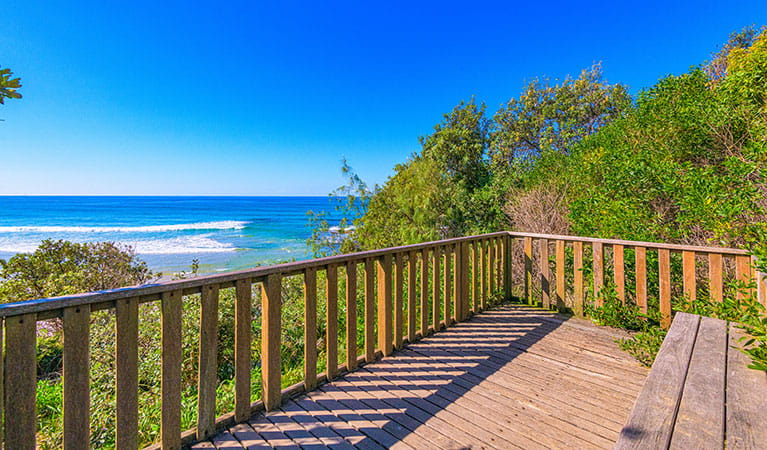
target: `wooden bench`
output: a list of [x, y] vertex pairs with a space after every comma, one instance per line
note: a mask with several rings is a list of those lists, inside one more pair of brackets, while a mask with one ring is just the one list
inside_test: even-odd
[[629, 418], [616, 444], [615, 449], [650, 449], [767, 448], [767, 373], [747, 368], [750, 359], [735, 347], [742, 333], [735, 326], [724, 321], [685, 313], [677, 313]]

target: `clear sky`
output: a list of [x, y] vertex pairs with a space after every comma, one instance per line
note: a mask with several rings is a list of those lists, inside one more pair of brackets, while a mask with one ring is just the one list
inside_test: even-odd
[[0, 108], [0, 194], [324, 195], [342, 183], [339, 167], [342, 156], [370, 183], [382, 183], [395, 165], [418, 148], [417, 136], [427, 134], [456, 103], [474, 95], [492, 110], [519, 93], [525, 80], [536, 76], [565, 77], [601, 60], [608, 80], [627, 84], [633, 93], [654, 83], [661, 75], [681, 73], [705, 60], [733, 32], [747, 25], [767, 23], [767, 1], [573, 1], [372, 2], [152, 1], [3, 0], [0, 16], [0, 64], [22, 77], [24, 97]]

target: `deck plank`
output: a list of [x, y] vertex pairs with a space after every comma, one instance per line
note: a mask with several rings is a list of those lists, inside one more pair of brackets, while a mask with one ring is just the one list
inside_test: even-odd
[[481, 313], [444, 331], [410, 344], [375, 363], [366, 365], [310, 392], [288, 401], [274, 411], [256, 414], [247, 423], [237, 425], [210, 439], [209, 443], [228, 448], [263, 448], [270, 445], [282, 448], [360, 448], [374, 450], [385, 448], [421, 449], [514, 448], [611, 448], [641, 390], [647, 370], [615, 348], [614, 340], [622, 335], [616, 330], [597, 327], [586, 320], [572, 319], [533, 307], [509, 305]]
[[[731, 324], [730, 329], [727, 368], [727, 394], [726, 429], [727, 447], [735, 449], [762, 448], [767, 441], [767, 401], [763, 394], [767, 391], [767, 373], [750, 369], [746, 366], [751, 362], [749, 358], [737, 349], [742, 332], [735, 325]], [[761, 392], [762, 395], [754, 395]]]

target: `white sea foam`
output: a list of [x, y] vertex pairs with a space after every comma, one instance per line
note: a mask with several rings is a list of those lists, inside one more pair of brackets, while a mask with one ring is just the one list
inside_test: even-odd
[[215, 222], [204, 222], [185, 224], [155, 225], [147, 226], [127, 226], [123, 227], [103, 226], [0, 226], [0, 233], [13, 233], [28, 232], [51, 233], [117, 233], [121, 232], [130, 233], [157, 232], [182, 231], [193, 230], [225, 230], [232, 229], [237, 230], [242, 229], [246, 226], [248, 222], [238, 221], [219, 221]]
[[[208, 235], [199, 235], [160, 239], [115, 241], [121, 244], [133, 247], [137, 254], [191, 254], [232, 252], [238, 250], [233, 245], [214, 240]], [[15, 253], [30, 253], [36, 250], [40, 242], [36, 240], [27, 239], [21, 240], [6, 238], [0, 238], [0, 252]]]

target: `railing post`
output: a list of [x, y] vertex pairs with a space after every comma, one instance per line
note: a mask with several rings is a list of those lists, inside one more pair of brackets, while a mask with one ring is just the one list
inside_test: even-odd
[[691, 251], [682, 251], [683, 261], [683, 288], [685, 295], [690, 303], [694, 302], [696, 298], [696, 285], [695, 262], [695, 252]]
[[460, 320], [468, 319], [470, 306], [469, 299], [470, 294], [469, 277], [469, 241], [463, 241], [460, 245], [460, 269], [461, 279], [460, 287], [461, 285], [460, 294], [461, 299], [460, 306], [461, 304]]
[[524, 243], [524, 268], [525, 272], [524, 279], [524, 289], [525, 301], [530, 305], [534, 304], [532, 288], [533, 279], [532, 238], [526, 236], [523, 241]]
[[421, 296], [420, 300], [421, 304], [420, 312], [421, 326], [421, 336], [424, 337], [428, 334], [429, 323], [429, 319], [428, 315], [429, 311], [428, 305], [429, 275], [429, 264], [428, 247], [421, 250], [421, 278], [420, 282]]
[[243, 279], [236, 282], [235, 291], [235, 340], [234, 344], [235, 374], [235, 420], [239, 422], [247, 420], [250, 416], [251, 365], [251, 336], [252, 298], [251, 294], [252, 288], [250, 279]]
[[402, 252], [395, 255], [395, 272], [394, 276], [395, 280], [394, 304], [393, 331], [394, 347], [397, 349], [401, 349], [403, 344], [404, 298], [404, 291], [403, 287], [404, 283], [404, 261]]
[[392, 354], [393, 350], [392, 327], [392, 258], [391, 254], [386, 254], [378, 259], [378, 346], [381, 350], [384, 356], [388, 356]]
[[647, 298], [646, 251], [646, 247], [635, 247], [636, 277], [636, 302], [641, 312], [646, 314], [648, 310], [647, 305]]
[[444, 293], [442, 309], [443, 307], [443, 326], [446, 328], [452, 324], [451, 303], [451, 280], [452, 276], [451, 261], [451, 246], [449, 245], [444, 246], [443, 261], [443, 278], [444, 284], [443, 289]]
[[265, 409], [269, 411], [276, 409], [281, 403], [281, 282], [281, 274], [270, 274], [262, 284], [262, 365], [263, 401]]
[[579, 241], [573, 242], [574, 266], [573, 265], [574, 273], [574, 292], [573, 311], [576, 316], [582, 317], [584, 312], [584, 287], [583, 264], [583, 243]]
[[371, 257], [365, 260], [365, 307], [364, 316], [365, 338], [365, 360], [368, 364], [375, 360], [375, 275], [374, 261]]
[[488, 256], [487, 243], [483, 239], [476, 242], [478, 252], [480, 253], [480, 288], [481, 294], [479, 310], [482, 311], [487, 309], [488, 297], [488, 284], [489, 280], [488, 269]]
[[565, 310], [566, 306], [565, 260], [565, 241], [557, 239], [555, 248], [556, 256], [556, 270], [557, 302], [557, 309], [561, 312]]
[[304, 331], [304, 386], [307, 392], [313, 389], [317, 386], [317, 297], [316, 268], [309, 268], [304, 271], [304, 320], [305, 324]]
[[346, 351], [346, 364], [348, 372], [354, 370], [357, 366], [357, 262], [348, 262], [346, 265]]
[[217, 284], [202, 286], [199, 323], [200, 329], [198, 343], [199, 347], [198, 366], [198, 410], [196, 435], [198, 440], [204, 440], [214, 434], [216, 416], [215, 412], [217, 379], [217, 352], [219, 288]]
[[504, 270], [503, 268], [504, 276], [504, 296], [506, 301], [510, 301], [512, 298], [512, 268], [513, 246], [514, 239], [508, 234], [504, 236]]
[[709, 253], [709, 281], [710, 285], [709, 290], [711, 299], [718, 302], [722, 302], [723, 298], [722, 273], [722, 255], [715, 253]]
[[182, 291], [177, 290], [162, 294], [161, 306], [162, 310], [161, 321], [162, 333], [161, 340], [162, 348], [161, 401], [162, 405], [161, 440], [163, 449], [181, 449], [181, 384], [182, 342], [181, 325], [182, 317]]
[[116, 350], [115, 354], [116, 366], [116, 403], [117, 407], [116, 416], [116, 447], [120, 449], [138, 447], [138, 310], [139, 298], [128, 298], [116, 301]]
[[593, 253], [593, 273], [594, 295], [594, 299], [596, 307], [601, 307], [603, 304], [603, 300], [601, 292], [604, 286], [604, 248], [602, 242], [595, 242], [592, 247]]
[[668, 249], [658, 249], [659, 265], [659, 297], [661, 320], [661, 324], [663, 328], [668, 329], [671, 323], [671, 310], [670, 287], [670, 253]]
[[85, 448], [90, 440], [89, 426], [90, 422], [90, 392], [89, 349], [90, 305], [84, 305], [65, 308], [63, 312], [63, 328], [64, 340], [63, 363], [63, 385], [64, 449]]
[[551, 272], [549, 264], [549, 241], [546, 239], [539, 239], [539, 247], [540, 265], [541, 269], [540, 274], [540, 280], [542, 295], [542, 307], [549, 310], [551, 306], [551, 288], [550, 284]]
[[416, 338], [416, 309], [417, 279], [417, 253], [414, 251], [410, 251], [408, 255], [408, 331], [407, 336], [410, 343], [414, 342]]
[[616, 288], [617, 297], [624, 305], [626, 301], [625, 294], [625, 270], [624, 245], [614, 245], [613, 248], [614, 274], [614, 280]]
[[440, 330], [440, 294], [441, 290], [440, 279], [440, 262], [441, 258], [439, 245], [433, 248], [432, 259], [432, 323], [433, 331], [436, 332]]
[[338, 281], [337, 266], [334, 264], [329, 264], [326, 270], [326, 295], [327, 299], [326, 308], [326, 373], [329, 381], [335, 378], [338, 373]]
[[13, 448], [24, 449], [34, 449], [36, 445], [36, 313], [10, 317], [5, 320], [6, 332], [5, 361], [5, 403], [5, 436], [6, 448], [11, 448], [7, 443], [13, 443]]

